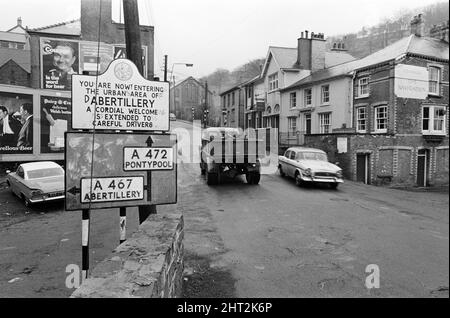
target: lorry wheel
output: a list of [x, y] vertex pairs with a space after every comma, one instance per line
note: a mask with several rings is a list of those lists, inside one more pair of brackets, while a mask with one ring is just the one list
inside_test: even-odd
[[216, 185], [218, 182], [218, 177], [217, 173], [213, 173], [207, 172], [207, 184], [210, 185]]
[[247, 183], [250, 184], [256, 185], [259, 184], [260, 180], [260, 174], [258, 173], [247, 173], [246, 176]]

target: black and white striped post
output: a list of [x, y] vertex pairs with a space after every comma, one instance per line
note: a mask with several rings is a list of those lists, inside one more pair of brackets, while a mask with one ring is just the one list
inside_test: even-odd
[[122, 244], [126, 239], [126, 208], [124, 207], [120, 207], [120, 244]]
[[82, 281], [83, 281], [87, 278], [88, 274], [89, 266], [89, 240], [90, 218], [90, 210], [88, 209], [83, 209], [82, 212]]

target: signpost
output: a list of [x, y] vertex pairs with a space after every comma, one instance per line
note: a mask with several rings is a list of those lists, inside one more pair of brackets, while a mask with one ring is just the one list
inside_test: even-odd
[[90, 168], [93, 134], [85, 132], [66, 132], [66, 211], [89, 209], [95, 209], [160, 204], [169, 204], [176, 203], [176, 134], [160, 134], [138, 133], [133, 134], [119, 133], [96, 133], [94, 144], [94, 167], [92, 177]]
[[94, 129], [129, 131], [169, 131], [169, 83], [165, 82], [148, 81], [141, 76], [137, 68], [131, 61], [124, 59], [118, 59], [111, 62], [107, 70], [97, 77], [86, 75], [73, 75], [72, 82], [72, 125], [73, 129]]
[[91, 209], [120, 208], [120, 243], [124, 242], [126, 237], [126, 207], [133, 206], [142, 207], [176, 203], [177, 198], [176, 135], [165, 133], [170, 130], [169, 123], [169, 83], [149, 81], [142, 77], [134, 63], [125, 59], [119, 59], [112, 62], [104, 73], [98, 76], [80, 75], [72, 75], [72, 129], [84, 130], [65, 132], [65, 162], [66, 171], [65, 186], [66, 198], [65, 202], [67, 211], [82, 210], [82, 257], [83, 279], [87, 277], [89, 265], [89, 221]]

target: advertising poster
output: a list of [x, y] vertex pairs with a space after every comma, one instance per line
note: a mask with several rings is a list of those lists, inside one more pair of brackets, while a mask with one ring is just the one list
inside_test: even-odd
[[99, 74], [104, 73], [109, 65], [113, 59], [113, 46], [103, 43], [100, 44], [100, 48], [98, 51], [98, 44], [94, 42], [80, 42], [81, 54], [81, 67], [82, 71], [93, 72], [95, 73], [97, 70], [97, 65], [100, 64], [99, 70]]
[[66, 90], [71, 90], [72, 84], [72, 74], [79, 74], [79, 46], [78, 42], [62, 40], [41, 39], [42, 70], [43, 89]]
[[33, 112], [32, 95], [28, 95], [12, 93], [0, 92], [0, 154], [24, 154], [33, 152]]
[[69, 98], [54, 97], [48, 96], [41, 96], [41, 153], [55, 153], [64, 151], [64, 134], [70, 126], [70, 123], [72, 111], [71, 99]]

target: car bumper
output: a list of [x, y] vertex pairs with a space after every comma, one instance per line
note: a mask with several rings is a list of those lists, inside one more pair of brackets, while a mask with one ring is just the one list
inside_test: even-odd
[[43, 195], [45, 196], [38, 197], [34, 197], [29, 199], [30, 202], [34, 204], [35, 203], [45, 202], [49, 201], [62, 200], [65, 198], [65, 195], [54, 196], [50, 197]]
[[331, 177], [307, 177], [303, 176], [302, 178], [301, 176], [301, 180], [305, 182], [309, 182], [326, 183], [342, 183], [345, 181], [341, 178]]

